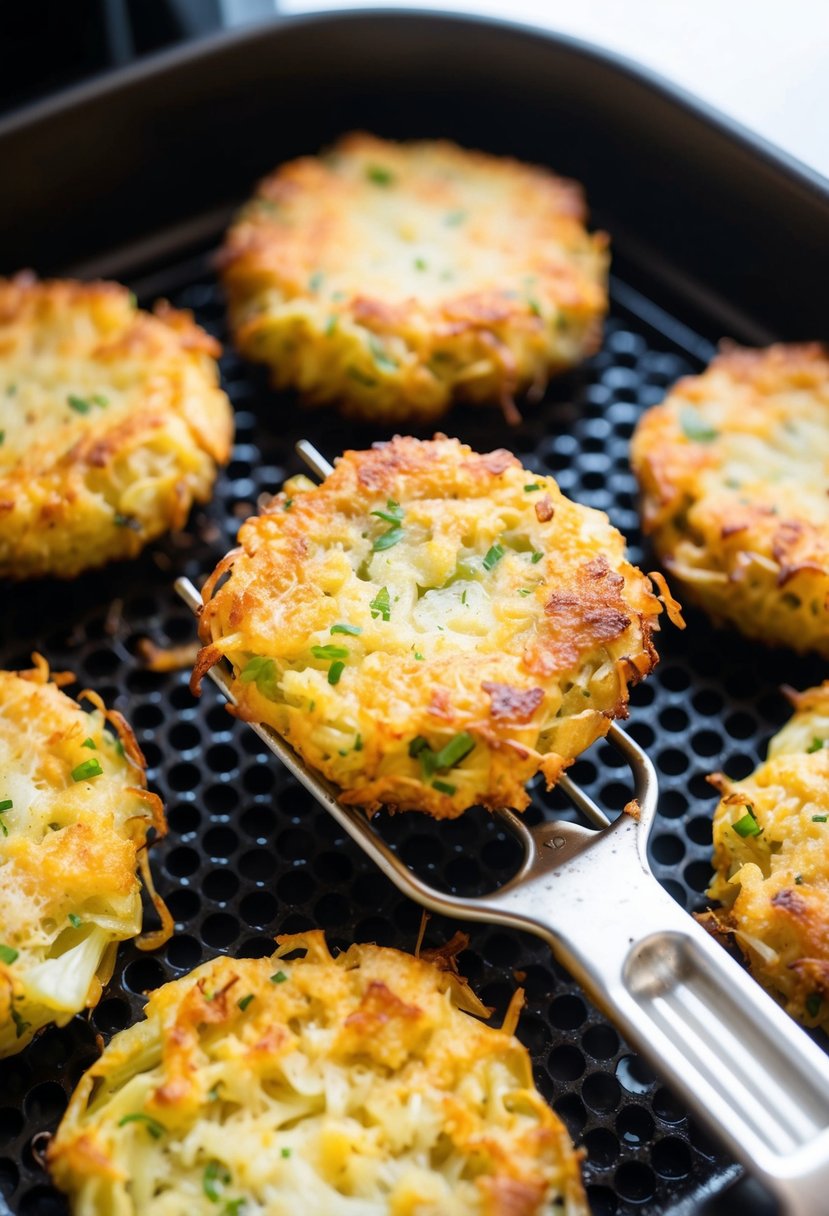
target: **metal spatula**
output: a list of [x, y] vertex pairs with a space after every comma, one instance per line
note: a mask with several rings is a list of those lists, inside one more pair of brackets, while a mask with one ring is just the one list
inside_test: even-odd
[[[829, 1211], [829, 1059], [740, 966], [661, 887], [647, 864], [647, 842], [657, 807], [658, 791], [655, 769], [640, 747], [614, 723], [606, 737], [629, 765], [639, 816], [624, 813], [612, 823], [599, 807], [565, 775], [558, 784], [575, 805], [600, 831], [560, 820], [529, 827], [508, 808], [494, 813], [523, 846], [523, 861], [516, 875], [495, 893], [461, 898], [438, 890], [409, 869], [389, 847], [364, 813], [339, 802], [336, 787], [310, 769], [291, 747], [267, 725], [250, 725], [302, 785], [318, 800], [402, 892], [434, 913], [532, 932], [548, 942], [555, 955], [626, 1038], [682, 1096], [692, 1110], [773, 1193], [792, 1216], [821, 1216]], [[313, 472], [324, 478], [333, 467], [305, 440], [296, 449]], [[190, 580], [178, 579], [175, 589], [196, 614], [202, 599]], [[222, 663], [211, 668], [210, 676], [231, 702], [229, 667]]]

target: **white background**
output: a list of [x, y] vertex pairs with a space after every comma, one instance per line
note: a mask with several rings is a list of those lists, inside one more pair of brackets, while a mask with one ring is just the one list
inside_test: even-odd
[[[406, 0], [406, 6], [490, 14], [536, 23], [586, 39], [622, 53], [654, 69], [730, 115], [829, 178], [829, 0], [566, 0], [450, 0], [446, 3]], [[294, 13], [342, 8], [394, 7], [394, 0], [365, 0], [349, 3], [344, 0], [277, 0], [279, 12]], [[237, 0], [223, 0], [228, 18], [233, 22]]]

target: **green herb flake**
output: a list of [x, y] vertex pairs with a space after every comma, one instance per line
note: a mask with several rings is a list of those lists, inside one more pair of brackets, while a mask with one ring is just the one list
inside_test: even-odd
[[535, 550], [532, 554], [531, 559], [532, 564], [536, 564], [541, 561], [543, 557], [543, 553]]
[[291, 1148], [287, 1147], [282, 1147], [281, 1150], [281, 1154], [280, 1154], [283, 1159], [287, 1159], [291, 1157], [292, 1153]]
[[95, 393], [90, 398], [91, 402], [101, 408], [107, 408], [109, 404], [109, 399], [103, 394]]
[[253, 656], [240, 671], [240, 678], [243, 683], [255, 683], [259, 693], [268, 700], [275, 701], [279, 698], [279, 677], [274, 660], [265, 656]]
[[718, 437], [718, 431], [714, 428], [691, 406], [684, 406], [680, 413], [680, 424], [684, 435], [693, 442], [706, 443], [713, 441]]
[[86, 414], [90, 412], [92, 408], [91, 402], [83, 398], [73, 394], [68, 394], [67, 401], [71, 409], [80, 414]]
[[16, 395], [18, 387], [16, 383], [12, 382], [6, 386], [6, 395], [10, 397]]
[[810, 1017], [817, 1017], [819, 1013], [822, 1003], [822, 996], [818, 993], [811, 993], [805, 1002], [805, 1008]]
[[325, 278], [323, 271], [315, 271], [310, 277], [308, 283], [309, 291], [314, 294], [318, 292]]
[[468, 590], [464, 589], [462, 593], [461, 600], [462, 605], [466, 606], [467, 602]]
[[541, 308], [538, 301], [535, 297], [529, 296], [527, 298], [527, 303], [531, 313], [537, 317], [541, 317]]
[[421, 257], [417, 257], [414, 261], [414, 265], [417, 270], [422, 272], [427, 270], [427, 263], [425, 259]]
[[461, 732], [448, 742], [435, 756], [436, 768], [440, 769], [453, 767], [469, 754], [475, 748], [475, 741], [472, 735], [467, 732]]
[[500, 544], [495, 543], [489, 549], [483, 559], [483, 566], [487, 571], [491, 571], [503, 556], [505, 551]]
[[16, 1030], [16, 1038], [19, 1039], [25, 1034], [27, 1030], [31, 1028], [31, 1023], [25, 1020], [22, 1016], [16, 1009], [12, 1008], [10, 1012], [11, 1018]]
[[829, 817], [825, 814], [821, 814], [817, 815], [812, 815], [812, 822], [825, 823]]
[[372, 551], [377, 552], [385, 551], [398, 544], [404, 537], [405, 533], [403, 528], [399, 526], [395, 526], [379, 536], [374, 542], [372, 546]]
[[81, 746], [92, 750], [98, 750], [94, 741], [91, 737], [87, 737], [82, 743]]
[[398, 525], [403, 521], [405, 513], [399, 503], [391, 499], [387, 501], [385, 512], [379, 509], [371, 512], [371, 515], [391, 524], [392, 525]]
[[208, 1101], [212, 1103], [219, 1100], [219, 1088], [224, 1083], [220, 1080], [209, 1089], [207, 1096]]
[[141, 523], [134, 516], [118, 512], [115, 512], [113, 518], [115, 526], [121, 528], [129, 528], [135, 531], [141, 531]]
[[450, 227], [456, 227], [462, 224], [467, 217], [467, 213], [462, 210], [457, 210], [448, 213], [445, 218], [445, 224]]
[[528, 597], [531, 593], [531, 589], [527, 588], [520, 588], [517, 593], [523, 597]]
[[0, 430], [0, 445], [4, 444], [6, 434], [5, 430]]
[[455, 785], [439, 780], [432, 781], [432, 787], [440, 792], [450, 796], [455, 794], [457, 788]]
[[0, 814], [1, 814], [8, 810], [12, 809], [14, 804], [12, 799], [5, 799], [0, 802]]
[[338, 684], [346, 664], [341, 659], [331, 664], [327, 675], [328, 683], [333, 686]]
[[353, 636], [359, 636], [362, 632], [362, 628], [358, 626], [344, 623], [338, 623], [331, 626], [330, 631], [331, 635], [338, 634], [343, 634]]
[[803, 885], [803, 879], [802, 874], [797, 874], [794, 879], [795, 885]]
[[247, 1204], [247, 1200], [243, 1197], [239, 1197], [235, 1199], [226, 1201], [225, 1205], [223, 1209], [222, 1216], [240, 1216]]
[[368, 180], [377, 185], [387, 187], [393, 184], [394, 180], [394, 174], [388, 169], [380, 165], [369, 165], [366, 170], [366, 176]]
[[380, 340], [376, 336], [372, 334], [368, 340], [371, 353], [376, 365], [383, 370], [389, 371], [393, 371], [398, 368], [398, 364], [396, 360], [390, 356]]
[[328, 318], [324, 330], [324, 334], [327, 338], [333, 336], [338, 326], [339, 318], [337, 314], [331, 314]]
[[289, 498], [284, 501], [283, 508], [284, 512], [289, 512], [293, 505], [293, 498]]
[[92, 758], [83, 762], [71, 770], [71, 777], [74, 782], [89, 780], [95, 777], [102, 775], [103, 769], [97, 758]]
[[14, 948], [4, 944], [0, 944], [0, 962], [9, 965], [13, 964], [19, 956], [19, 952]]
[[806, 750], [807, 754], [813, 754], [823, 749], [826, 744], [826, 740], [815, 737], [807, 748]]
[[288, 975], [284, 971], [280, 970], [270, 976], [270, 983], [279, 984], [286, 982], [288, 979]]
[[311, 647], [311, 652], [314, 657], [323, 660], [344, 659], [349, 657], [349, 650], [344, 647], [330, 644], [324, 645], [315, 645]]
[[214, 1160], [208, 1163], [204, 1170], [202, 1184], [204, 1194], [214, 1203], [220, 1202], [225, 1187], [231, 1183], [231, 1173], [224, 1164]]
[[537, 491], [541, 489], [541, 485], [538, 483], [525, 484], [523, 488], [526, 493]]
[[238, 1000], [237, 1004], [240, 1011], [244, 1012], [249, 1006], [254, 999], [255, 995], [251, 993], [246, 995]]
[[386, 622], [390, 621], [391, 606], [389, 592], [387, 587], [383, 587], [377, 594], [370, 604], [371, 618], [377, 620], [380, 616]]
[[745, 815], [731, 825], [733, 829], [740, 837], [745, 838], [759, 836], [762, 830], [757, 821], [751, 809], [749, 807]]
[[118, 1122], [118, 1126], [121, 1127], [134, 1122], [144, 1124], [153, 1139], [160, 1139], [165, 1133], [167, 1129], [163, 1124], [151, 1116], [143, 1112], [132, 1112], [122, 1117]]
[[418, 651], [414, 651], [414, 657], [416, 661], [424, 661], [424, 655]]
[[75, 913], [69, 913], [67, 918], [72, 926], [72, 927], [77, 928], [81, 927], [84, 923], [80, 916]]
[[357, 732], [355, 739], [353, 749], [354, 751], [358, 752], [363, 750], [363, 742], [361, 734]]
[[376, 387], [377, 381], [365, 373], [359, 368], [352, 365], [347, 370], [348, 376], [357, 383], [365, 387], [370, 388]]

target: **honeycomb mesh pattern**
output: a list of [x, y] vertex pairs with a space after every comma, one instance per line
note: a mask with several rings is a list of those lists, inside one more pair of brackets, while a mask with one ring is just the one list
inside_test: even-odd
[[[71, 583], [7, 588], [0, 614], [0, 667], [26, 667], [35, 648], [56, 668], [71, 670], [131, 720], [168, 814], [169, 836], [152, 851], [157, 883], [177, 922], [174, 938], [152, 955], [125, 944], [103, 999], [91, 1015], [45, 1033], [20, 1055], [0, 1063], [0, 1197], [17, 1216], [65, 1216], [66, 1207], [39, 1164], [45, 1134], [55, 1129], [73, 1087], [97, 1054], [96, 1035], [105, 1039], [140, 1017], [145, 992], [218, 953], [254, 956], [271, 952], [273, 935], [321, 926], [336, 947], [358, 939], [413, 949], [421, 916], [269, 754], [253, 732], [229, 716], [209, 681], [199, 701], [187, 689], [188, 672], [156, 674], [142, 668], [136, 645], [145, 636], [165, 647], [194, 639], [194, 621], [171, 588], [180, 573], [199, 583], [227, 548], [261, 492], [272, 491], [298, 466], [292, 445], [305, 434], [328, 456], [387, 437], [320, 411], [304, 414], [266, 389], [265, 377], [228, 351], [222, 361], [223, 380], [237, 411], [236, 449], [209, 508], [196, 512], [187, 532], [155, 545], [135, 563], [117, 565]], [[502, 1014], [518, 979], [526, 988], [528, 1002], [517, 1032], [533, 1055], [538, 1084], [586, 1151], [585, 1178], [594, 1216], [665, 1213], [737, 1172], [668, 1090], [588, 1001], [542, 943], [528, 935], [472, 924], [460, 967], [482, 999]], [[788, 711], [778, 688], [783, 681], [802, 687], [815, 679], [814, 663], [751, 646], [691, 613], [685, 635], [669, 627], [656, 638], [662, 659], [653, 677], [633, 691], [629, 731], [655, 760], [662, 790], [651, 846], [655, 874], [684, 908], [700, 908], [708, 881], [713, 792], [704, 778], [718, 768], [739, 779], [753, 767]], [[632, 560], [653, 567], [641, 544], [627, 447], [637, 416], [679, 376], [697, 370], [713, 348], [619, 282], [602, 351], [576, 373], [558, 382], [518, 428], [509, 432], [496, 413], [457, 410], [445, 427], [480, 450], [507, 445], [532, 469], [555, 474], [565, 494], [605, 511], [629, 539]], [[383, 831], [405, 861], [438, 884], [460, 894], [474, 895], [506, 879], [518, 863], [517, 844], [486, 814], [474, 810], [458, 820], [439, 824], [414, 814], [388, 821]], [[225, 342], [222, 302], [206, 257], [198, 256], [135, 284], [143, 303], [163, 293]], [[572, 775], [600, 804], [617, 811], [629, 798], [626, 769], [612, 748], [598, 743], [571, 769]], [[560, 795], [536, 787], [528, 820], [568, 812]], [[428, 926], [427, 945], [447, 940], [457, 925], [434, 917]]]

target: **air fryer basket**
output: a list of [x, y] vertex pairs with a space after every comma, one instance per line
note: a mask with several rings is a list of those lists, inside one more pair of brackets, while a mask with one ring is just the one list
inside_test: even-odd
[[[274, 396], [260, 370], [245, 365], [229, 347], [211, 253], [220, 229], [198, 248], [167, 240], [166, 253], [138, 271], [136, 254], [108, 260], [107, 272], [124, 276], [147, 305], [160, 295], [187, 309], [226, 345], [222, 379], [237, 412], [235, 450], [209, 507], [196, 511], [187, 530], [154, 546], [136, 562], [120, 564], [70, 583], [7, 587], [0, 603], [0, 667], [22, 667], [38, 649], [56, 670], [70, 670], [131, 720], [168, 813], [169, 835], [152, 850], [158, 888], [177, 920], [176, 933], [162, 950], [146, 955], [125, 944], [102, 1002], [89, 1016], [45, 1033], [20, 1055], [0, 1063], [0, 1197], [17, 1216], [54, 1216], [67, 1210], [39, 1165], [44, 1133], [53, 1130], [80, 1075], [97, 1055], [96, 1037], [106, 1038], [139, 1017], [146, 991], [216, 954], [259, 955], [270, 951], [274, 934], [321, 926], [335, 946], [362, 939], [412, 950], [422, 917], [273, 759], [250, 730], [230, 716], [210, 683], [198, 701], [188, 690], [188, 671], [152, 674], [137, 655], [140, 638], [174, 646], [194, 638], [194, 621], [171, 587], [180, 573], [199, 583], [227, 549], [260, 493], [274, 491], [298, 466], [293, 443], [306, 435], [329, 457], [389, 437], [386, 431], [343, 423], [331, 411], [301, 412], [290, 398]], [[460, 967], [498, 1020], [518, 982], [527, 989], [527, 1006], [517, 1031], [532, 1053], [538, 1083], [587, 1153], [584, 1172], [594, 1216], [630, 1213], [696, 1213], [704, 1199], [740, 1173], [586, 999], [541, 943], [527, 935], [472, 924]], [[651, 570], [654, 561], [642, 544], [627, 446], [636, 420], [678, 377], [703, 367], [724, 324], [678, 293], [654, 288], [651, 274], [630, 255], [612, 286], [612, 307], [601, 351], [577, 372], [556, 382], [516, 429], [508, 431], [497, 413], [460, 409], [446, 419], [445, 429], [480, 450], [507, 445], [532, 469], [553, 474], [567, 495], [607, 513], [629, 540], [631, 560]], [[689, 912], [706, 905], [714, 793], [704, 778], [718, 768], [739, 779], [765, 754], [766, 741], [788, 715], [780, 683], [804, 687], [825, 674], [814, 661], [756, 647], [690, 613], [685, 634], [666, 625], [656, 641], [662, 659], [653, 677], [633, 691], [628, 730], [652, 756], [660, 778], [659, 820], [652, 837], [653, 871]], [[415, 813], [386, 820], [383, 831], [407, 861], [459, 894], [475, 894], [506, 880], [517, 863], [517, 847], [484, 812], [473, 811], [456, 821], [439, 824]], [[573, 777], [607, 809], [619, 810], [630, 795], [612, 749], [598, 743], [571, 769]], [[562, 798], [536, 786], [528, 818], [570, 814]], [[427, 927], [427, 945], [445, 941], [458, 926], [434, 918]], [[728, 1211], [750, 1211], [735, 1197]], [[483, 131], [468, 142], [488, 143]]]

